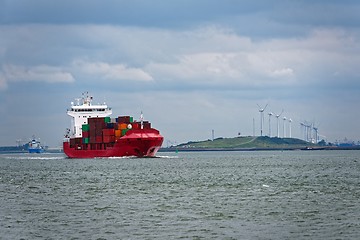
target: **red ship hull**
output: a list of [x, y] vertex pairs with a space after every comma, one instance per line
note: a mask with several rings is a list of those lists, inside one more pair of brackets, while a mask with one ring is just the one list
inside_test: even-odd
[[85, 143], [76, 144], [71, 146], [69, 141], [63, 141], [63, 147], [64, 153], [70, 158], [92, 158], [115, 157], [135, 156], [138, 157], [154, 157], [157, 152], [161, 146], [163, 141], [163, 136], [161, 136], [158, 130], [154, 129], [136, 129], [130, 130], [123, 136], [117, 139], [112, 143]]

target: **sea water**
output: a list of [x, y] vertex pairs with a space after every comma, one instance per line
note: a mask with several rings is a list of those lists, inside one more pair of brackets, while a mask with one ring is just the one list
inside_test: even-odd
[[92, 159], [68, 159], [62, 154], [0, 154], [0, 239], [7, 239], [360, 239], [360, 151], [251, 151], [249, 152], [200, 152], [158, 153], [159, 158], [114, 158]]

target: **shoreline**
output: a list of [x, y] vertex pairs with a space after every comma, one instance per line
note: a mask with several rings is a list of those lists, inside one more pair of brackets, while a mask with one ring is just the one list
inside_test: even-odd
[[222, 151], [309, 151], [330, 150], [360, 150], [360, 146], [350, 146], [346, 147], [330, 146], [326, 146], [322, 147], [295, 147], [273, 148], [195, 148], [197, 147], [191, 148], [181, 148], [174, 147], [164, 148], [160, 148], [158, 152], [191, 152]]

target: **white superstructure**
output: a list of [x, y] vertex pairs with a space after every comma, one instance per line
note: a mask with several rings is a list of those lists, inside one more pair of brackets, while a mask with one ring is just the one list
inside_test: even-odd
[[67, 110], [67, 114], [72, 117], [71, 122], [70, 136], [75, 137], [82, 137], [82, 124], [88, 124], [88, 118], [97, 117], [106, 117], [112, 115], [112, 109], [108, 107], [105, 103], [103, 104], [92, 105], [91, 103], [93, 98], [89, 95], [88, 91], [82, 94], [82, 98], [76, 99], [76, 103], [71, 102], [71, 108]]

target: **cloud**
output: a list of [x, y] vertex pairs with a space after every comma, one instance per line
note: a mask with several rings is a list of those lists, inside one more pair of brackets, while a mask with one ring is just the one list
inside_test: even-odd
[[234, 54], [212, 53], [200, 53], [198, 54], [193, 54], [183, 55], [178, 58], [178, 62], [174, 63], [150, 63], [147, 67], [150, 72], [154, 72], [158, 76], [162, 76], [162, 78], [177, 79], [192, 81], [196, 80], [197, 81], [209, 82], [208, 80], [220, 79], [225, 80], [241, 78], [241, 73], [240, 69], [233, 65], [233, 58], [237, 56]]
[[242, 52], [222, 53], [204, 53], [184, 55], [179, 57], [177, 63], [151, 63], [145, 68], [154, 75], [166, 79], [181, 79], [182, 83], [187, 83], [192, 84], [195, 82], [202, 85], [231, 86], [258, 86], [262, 84], [282, 85], [292, 83], [292, 79], [296, 77], [293, 69], [287, 66], [286, 61], [276, 60], [276, 52], [270, 53], [265, 58], [262, 52], [253, 53], [246, 51]]
[[42, 65], [30, 67], [20, 66], [9, 64], [5, 64], [7, 65], [3, 65], [0, 74], [0, 89], [5, 88], [9, 82], [32, 81], [38, 82], [55, 83], [70, 83], [75, 81], [75, 80], [71, 73], [67, 72], [63, 70], [59, 67], [55, 67], [46, 65]]
[[272, 72], [272, 73], [274, 77], [290, 77], [294, 75], [294, 73], [293, 69], [289, 68], [284, 68], [280, 69], [277, 69]]
[[[252, 87], [265, 88], [269, 86], [290, 86], [322, 84], [338, 85], [340, 80], [355, 83], [355, 79], [358, 74], [355, 67], [360, 61], [359, 37], [356, 32], [344, 29], [314, 29], [305, 36], [286, 38], [265, 38], [260, 41], [237, 33], [230, 26], [206, 25], [197, 28], [182, 30], [153, 29], [104, 25], [53, 25], [32, 24], [28, 25], [16, 25], [12, 27], [0, 27], [4, 37], [0, 43], [0, 58], [7, 63], [7, 71], [2, 70], [2, 89], [9, 84], [9, 80], [15, 81], [16, 79], [53, 82], [70, 81], [94, 78], [111, 81], [128, 81], [140, 91], [136, 82], [147, 82], [160, 83], [151, 86], [160, 88], [165, 83], [167, 88], [177, 89], [179, 85], [187, 87], [196, 86], [204, 89], [215, 88], [227, 88]], [[64, 38], [52, 37], [59, 32]], [[51, 71], [53, 74], [52, 79], [49, 75]]]
[[151, 75], [143, 70], [139, 68], [128, 67], [124, 64], [111, 64], [104, 62], [88, 62], [81, 60], [76, 60], [73, 62], [73, 66], [76, 70], [89, 75], [95, 75], [103, 79], [112, 80], [123, 80], [146, 81], [152, 81], [153, 79]]

